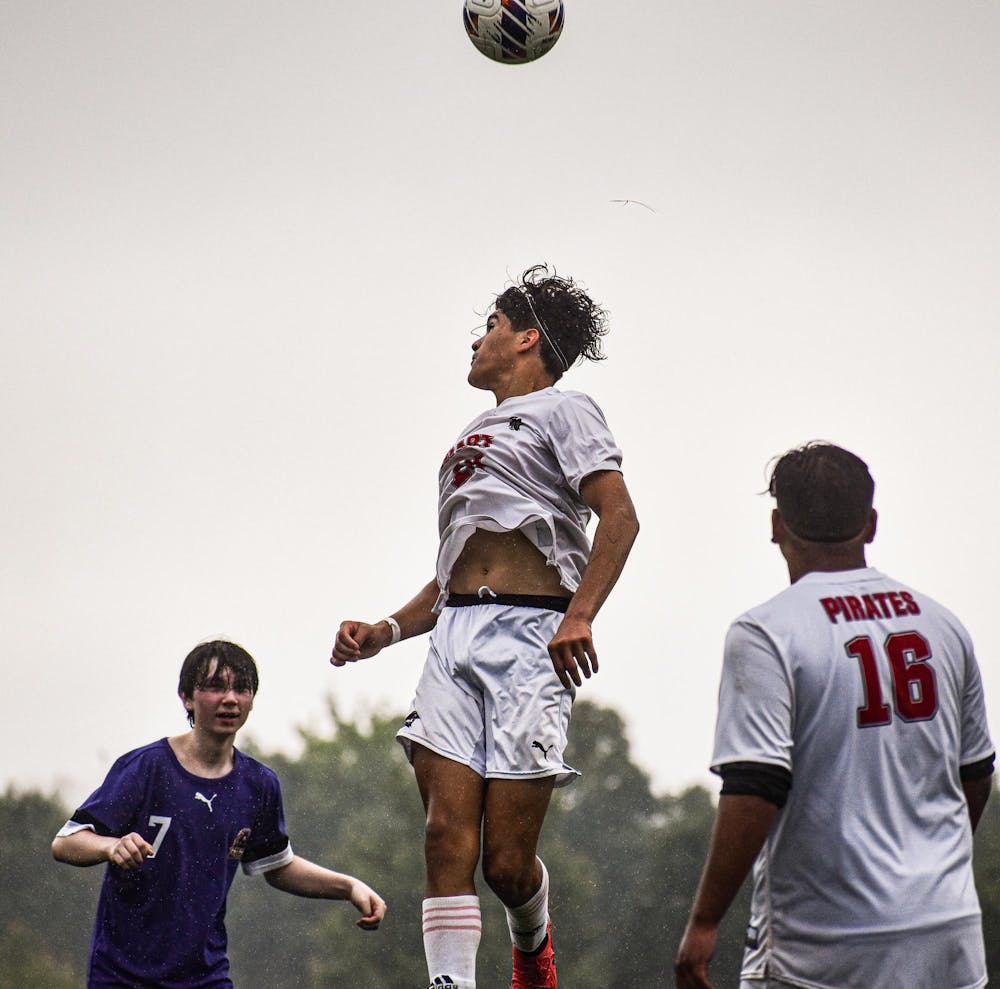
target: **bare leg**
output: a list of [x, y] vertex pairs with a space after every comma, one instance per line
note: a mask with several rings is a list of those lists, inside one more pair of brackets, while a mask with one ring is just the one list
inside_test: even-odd
[[486, 784], [481, 776], [467, 766], [442, 757], [418, 744], [413, 746], [413, 765], [426, 814], [425, 848], [426, 876], [426, 897], [438, 897], [475, 893], [474, 877], [480, 854], [481, 832]]
[[513, 908], [525, 904], [540, 887], [542, 880], [542, 867], [536, 856], [538, 841], [554, 785], [554, 777], [534, 780], [490, 780], [486, 786], [483, 849], [483, 870], [486, 881], [505, 906]]

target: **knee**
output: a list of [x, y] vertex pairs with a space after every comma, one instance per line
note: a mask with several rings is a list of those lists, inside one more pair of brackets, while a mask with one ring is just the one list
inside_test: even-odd
[[425, 828], [425, 857], [429, 872], [435, 873], [442, 870], [449, 872], [460, 872], [471, 876], [474, 872], [479, 858], [480, 833], [478, 829], [459, 826], [453, 821], [443, 816], [430, 814], [427, 818]]
[[541, 880], [540, 871], [535, 854], [521, 848], [504, 846], [484, 849], [483, 860], [483, 873], [486, 883], [504, 904], [511, 907], [519, 906], [527, 901], [536, 892]]

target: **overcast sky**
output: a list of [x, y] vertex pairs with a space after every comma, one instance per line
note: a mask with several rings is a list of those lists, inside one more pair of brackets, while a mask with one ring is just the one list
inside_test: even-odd
[[571, 370], [561, 384], [593, 394], [617, 436], [643, 528], [625, 573], [594, 627], [603, 669], [580, 693], [625, 715], [636, 758], [662, 792], [707, 781], [722, 639], [732, 618], [786, 586], [785, 566], [770, 541], [764, 467], [772, 455], [817, 436], [845, 444], [871, 463], [881, 524], [869, 561], [945, 602], [963, 618], [978, 645], [994, 732], [1000, 731], [1000, 628], [997, 624], [1000, 190], [1000, 5], [988, 0], [568, 1], [564, 37], [542, 61], [518, 68], [490, 63], [465, 39], [458, 0], [419, 4], [0, 0], [0, 438], [0, 641], [6, 701], [0, 725], [0, 783], [54, 789], [79, 802], [119, 753], [185, 727], [175, 683], [182, 657], [204, 637], [234, 637], [258, 658], [263, 684], [248, 731], [263, 747], [295, 750], [298, 726], [325, 731], [328, 695], [346, 716], [407, 709], [426, 648], [419, 639], [341, 671], [326, 662], [342, 618], [377, 619], [400, 606], [431, 577], [436, 549], [436, 469], [459, 429], [493, 398], [466, 385], [471, 329], [510, 276], [541, 260], [582, 281], [613, 316], [605, 363]]

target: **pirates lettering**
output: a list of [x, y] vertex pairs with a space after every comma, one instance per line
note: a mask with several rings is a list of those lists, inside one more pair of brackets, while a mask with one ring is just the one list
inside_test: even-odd
[[835, 624], [839, 621], [849, 622], [915, 615], [919, 615], [922, 611], [911, 593], [906, 591], [890, 591], [863, 595], [859, 598], [853, 595], [821, 598], [819, 602], [824, 609], [831, 623]]

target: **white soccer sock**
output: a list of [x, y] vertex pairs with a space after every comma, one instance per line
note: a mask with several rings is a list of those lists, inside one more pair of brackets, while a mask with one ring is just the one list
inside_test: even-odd
[[548, 903], [549, 883], [548, 874], [543, 862], [539, 859], [542, 871], [542, 879], [540, 887], [527, 902], [516, 908], [505, 908], [513, 945], [522, 951], [529, 953], [537, 950], [543, 942], [546, 934], [548, 915]]
[[423, 899], [423, 941], [431, 985], [449, 986], [453, 985], [461, 989], [475, 989], [475, 970], [476, 956], [481, 937], [481, 921], [480, 902], [477, 895], [463, 895]]

